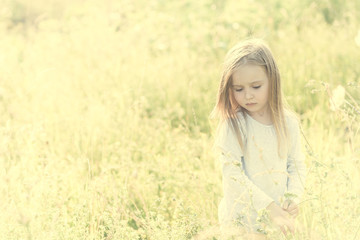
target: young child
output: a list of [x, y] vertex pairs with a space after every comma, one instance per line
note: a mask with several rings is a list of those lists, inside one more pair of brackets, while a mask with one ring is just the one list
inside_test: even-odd
[[216, 105], [211, 116], [217, 116], [220, 120], [215, 142], [215, 147], [219, 152], [219, 157], [222, 168], [223, 190], [224, 196], [220, 203], [218, 213], [221, 226], [245, 230], [250, 233], [266, 234], [264, 218], [261, 217], [261, 213], [268, 213], [271, 225], [277, 227], [286, 235], [289, 231], [294, 233], [294, 220], [299, 212], [299, 201], [303, 193], [306, 174], [306, 167], [304, 163], [304, 156], [301, 150], [299, 124], [296, 118], [289, 111], [284, 109], [279, 70], [270, 49], [262, 40], [254, 39], [240, 42], [230, 50], [226, 56], [223, 72], [218, 92]]

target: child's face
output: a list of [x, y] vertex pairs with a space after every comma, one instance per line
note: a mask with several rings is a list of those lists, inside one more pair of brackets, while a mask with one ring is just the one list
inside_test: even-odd
[[269, 84], [269, 80], [265, 72], [263, 67], [255, 65], [243, 65], [234, 72], [232, 76], [232, 89], [234, 97], [236, 101], [240, 106], [248, 111], [250, 115], [258, 114], [263, 115], [267, 110], [268, 106]]

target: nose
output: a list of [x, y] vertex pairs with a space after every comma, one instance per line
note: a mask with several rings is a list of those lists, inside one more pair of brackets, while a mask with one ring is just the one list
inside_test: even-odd
[[249, 90], [245, 92], [245, 98], [247, 99], [251, 99], [253, 96]]

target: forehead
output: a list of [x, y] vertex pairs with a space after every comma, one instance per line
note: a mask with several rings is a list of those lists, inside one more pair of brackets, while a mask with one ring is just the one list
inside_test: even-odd
[[251, 84], [252, 82], [259, 81], [268, 81], [267, 75], [263, 66], [255, 65], [242, 65], [236, 69], [232, 75], [232, 84], [234, 85], [238, 85]]

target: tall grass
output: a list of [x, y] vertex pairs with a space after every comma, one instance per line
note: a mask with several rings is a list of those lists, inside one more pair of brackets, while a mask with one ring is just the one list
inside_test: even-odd
[[[360, 200], [359, 77], [360, 44], [355, 40], [360, 29], [360, 4], [356, 1], [209, 1], [127, 1], [80, 1], [2, 0], [0, 26], [0, 125], [0, 235], [2, 239], [220, 239], [217, 218], [217, 206], [222, 195], [220, 171], [212, 153], [212, 131], [216, 123], [210, 122], [208, 116], [215, 102], [222, 61], [227, 50], [239, 40], [252, 36], [264, 38], [270, 45], [279, 63], [287, 103], [300, 115], [304, 136], [304, 150], [307, 154], [306, 163], [309, 169], [305, 195], [298, 221], [304, 230], [291, 239], [360, 239]], [[331, 108], [338, 84], [345, 88], [346, 94], [336, 108]], [[275, 231], [273, 239], [282, 239]]]

